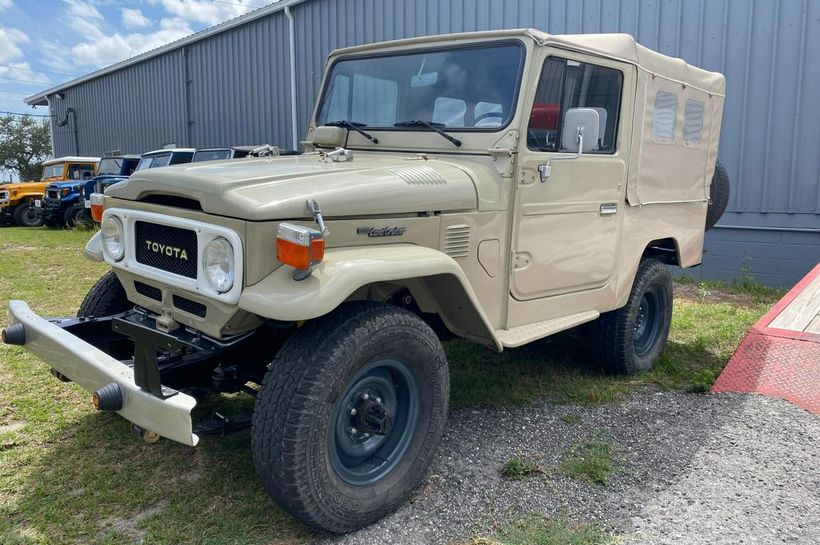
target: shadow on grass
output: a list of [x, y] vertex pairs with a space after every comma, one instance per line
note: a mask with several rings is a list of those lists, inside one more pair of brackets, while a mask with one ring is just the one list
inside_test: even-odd
[[[2, 543], [153, 543], [242, 544], [306, 542], [317, 537], [273, 504], [257, 479], [250, 451], [250, 437], [247, 431], [224, 437], [203, 437], [197, 449], [163, 440], [151, 446], [130, 431], [130, 424], [118, 415], [82, 412], [70, 417], [52, 432], [29, 439], [20, 452], [4, 460], [0, 449], [0, 469], [25, 473], [20, 490], [14, 490], [14, 503], [0, 504], [0, 535], [11, 537]], [[445, 344], [451, 370], [451, 407], [456, 409], [474, 406], [498, 407], [529, 404], [544, 397], [553, 402], [587, 407], [622, 401], [636, 388], [651, 384], [672, 388], [705, 373], [719, 373], [726, 359], [710, 352], [708, 342], [695, 339], [687, 343], [670, 341], [667, 350], [654, 371], [637, 377], [608, 377], [595, 362], [582, 328], [498, 354], [467, 341], [451, 341]], [[250, 398], [218, 397], [220, 411], [230, 413], [249, 406]], [[213, 398], [198, 405], [197, 417], [206, 417], [214, 407]]]
[[30, 474], [12, 512], [8, 513], [6, 533], [12, 543], [181, 543], [218, 544], [297, 543], [306, 541], [310, 534], [306, 529], [276, 507], [266, 494], [256, 476], [251, 456], [249, 432], [241, 432], [225, 437], [202, 437], [199, 447], [191, 448], [165, 440], [151, 446], [129, 430], [131, 424], [115, 414], [92, 413], [84, 415], [40, 446], [29, 460], [19, 460]]
[[479, 405], [494, 407], [525, 405], [546, 396], [551, 402], [589, 407], [620, 401], [639, 386], [653, 385], [666, 388], [688, 387], [701, 377], [707, 375], [715, 379], [726, 362], [720, 357], [710, 352], [708, 346], [702, 343], [685, 344], [669, 340], [665, 354], [652, 371], [635, 376], [613, 376], [605, 373], [596, 360], [584, 328], [572, 330], [514, 349], [507, 349], [499, 354], [476, 344], [458, 340], [445, 343], [451, 371], [451, 408], [462, 408]]

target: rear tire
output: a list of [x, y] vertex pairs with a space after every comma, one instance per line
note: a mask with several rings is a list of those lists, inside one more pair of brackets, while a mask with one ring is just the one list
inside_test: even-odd
[[707, 211], [705, 230], [709, 230], [713, 228], [717, 222], [722, 216], [726, 209], [728, 204], [730, 193], [730, 182], [728, 174], [725, 168], [719, 160], [717, 160], [710, 189], [710, 200]]
[[113, 271], [109, 271], [104, 275], [94, 284], [85, 297], [77, 313], [77, 317], [104, 317], [122, 313], [130, 310], [133, 306], [128, 300], [124, 288]]
[[666, 266], [657, 259], [643, 259], [639, 266], [630, 295], [625, 306], [602, 315], [594, 324], [594, 345], [602, 365], [609, 373], [630, 374], [650, 370], [665, 348], [671, 323], [673, 294], [671, 276]]
[[[336, 533], [350, 532], [370, 524], [395, 510], [420, 483], [443, 433], [448, 408], [449, 380], [446, 358], [440, 342], [427, 324], [411, 312], [384, 304], [350, 303], [327, 316], [306, 324], [292, 334], [271, 364], [255, 406], [251, 436], [254, 462], [266, 491], [287, 512], [313, 528]], [[376, 431], [371, 417], [387, 426]]]
[[14, 212], [14, 221], [18, 226], [31, 227], [38, 227], [43, 225], [43, 221], [42, 216], [31, 201], [25, 201], [17, 205]]

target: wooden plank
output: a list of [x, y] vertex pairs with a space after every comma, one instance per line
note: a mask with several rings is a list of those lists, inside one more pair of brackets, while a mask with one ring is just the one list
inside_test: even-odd
[[806, 333], [820, 334], [820, 314], [818, 314], [807, 327], [805, 330]]
[[797, 331], [804, 331], [813, 322], [820, 312], [820, 276], [817, 276], [769, 325], [769, 327]]

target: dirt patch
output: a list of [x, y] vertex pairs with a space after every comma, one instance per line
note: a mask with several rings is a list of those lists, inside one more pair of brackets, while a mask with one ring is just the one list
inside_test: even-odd
[[21, 429], [25, 426], [25, 422], [21, 421], [13, 422], [8, 424], [0, 425], [0, 434], [9, 433], [17, 431]]
[[100, 537], [102, 538], [105, 534], [112, 532], [118, 532], [133, 538], [134, 542], [141, 542], [145, 536], [145, 532], [137, 528], [142, 521], [150, 517], [161, 513], [167, 506], [167, 502], [160, 502], [154, 506], [136, 513], [131, 517], [127, 519], [117, 517], [110, 520]]

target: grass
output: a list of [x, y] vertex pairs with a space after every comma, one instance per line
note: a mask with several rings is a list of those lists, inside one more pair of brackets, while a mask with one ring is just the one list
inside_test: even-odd
[[776, 300], [783, 296], [785, 290], [766, 286], [753, 277], [749, 276], [741, 276], [730, 282], [710, 280], [701, 281], [685, 275], [676, 278], [676, 282], [681, 285], [696, 286], [702, 296], [706, 298], [714, 292], [720, 292], [749, 298], [755, 301], [764, 303], [774, 299]]
[[582, 420], [581, 416], [577, 414], [568, 414], [561, 417], [561, 420], [565, 423], [569, 425], [575, 425], [579, 424]]
[[557, 467], [557, 472], [562, 475], [596, 485], [604, 487], [608, 486], [610, 478], [618, 469], [614, 459], [614, 449], [612, 445], [601, 439], [593, 438], [580, 441], [570, 447]]
[[614, 542], [612, 537], [592, 524], [576, 523], [563, 519], [545, 519], [536, 515], [528, 515], [498, 529], [490, 535], [473, 537], [462, 543], [464, 545], [606, 545]]
[[526, 458], [514, 457], [507, 462], [501, 469], [501, 474], [505, 477], [514, 480], [523, 480], [530, 476], [544, 473], [544, 469], [535, 462]]
[[[18, 347], [0, 345], [0, 544], [148, 543], [255, 544], [304, 543], [316, 537], [280, 510], [268, 498], [254, 474], [247, 431], [223, 438], [204, 437], [199, 447], [193, 449], [165, 441], [150, 446], [129, 432], [130, 424], [116, 415], [95, 413], [86, 391], [52, 379], [45, 365]], [[640, 386], [653, 384], [663, 388], [704, 389], [724, 366], [746, 329], [760, 317], [777, 296], [754, 287], [755, 298], [743, 297], [741, 301], [694, 296], [677, 297], [668, 349], [652, 373], [630, 378], [604, 376], [584, 348], [584, 338], [573, 332], [499, 354], [460, 340], [446, 343], [452, 376], [451, 405], [455, 407], [526, 405], [544, 397], [556, 403], [587, 406], [618, 401]], [[0, 228], [0, 306], [10, 299], [26, 299], [35, 312], [48, 316], [73, 315], [90, 286], [105, 272], [107, 266], [85, 260], [81, 253], [90, 231], [49, 231], [44, 229]], [[561, 522], [526, 519], [492, 537], [500, 543], [552, 543], [537, 536], [568, 535], [567, 543], [604, 543], [594, 529]], [[568, 415], [567, 424], [578, 423]], [[523, 538], [534, 532], [532, 541]]]

